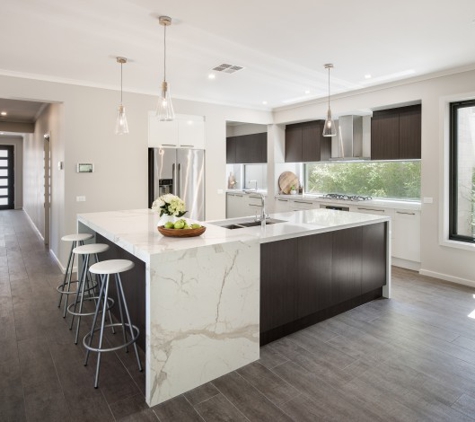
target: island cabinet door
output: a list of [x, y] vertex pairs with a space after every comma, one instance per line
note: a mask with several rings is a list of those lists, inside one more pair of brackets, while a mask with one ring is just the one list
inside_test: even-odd
[[298, 251], [299, 279], [295, 286], [298, 292], [298, 317], [301, 318], [331, 306], [332, 292], [332, 247], [333, 233], [324, 233], [322, 234], [300, 237], [298, 243]]
[[281, 326], [297, 319], [298, 315], [297, 303], [298, 299], [298, 292], [295, 287], [299, 277], [298, 258], [298, 239], [291, 239], [287, 240], [261, 244], [261, 287], [260, 300], [261, 304], [260, 319], [260, 331], [263, 332]]
[[333, 232], [333, 249], [332, 272], [332, 306], [354, 298], [361, 295], [362, 265], [363, 227], [346, 229]]
[[363, 246], [362, 251], [363, 255], [362, 260], [363, 264], [362, 269], [362, 294], [370, 292], [386, 284], [386, 255], [387, 251], [386, 232], [386, 223], [367, 225], [363, 229]]

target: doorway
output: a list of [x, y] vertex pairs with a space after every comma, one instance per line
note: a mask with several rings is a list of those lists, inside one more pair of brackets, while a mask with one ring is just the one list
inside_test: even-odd
[[0, 210], [10, 209], [14, 209], [14, 149], [12, 145], [0, 145]]

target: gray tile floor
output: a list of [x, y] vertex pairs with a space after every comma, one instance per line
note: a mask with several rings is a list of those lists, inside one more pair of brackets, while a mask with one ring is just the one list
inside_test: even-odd
[[[22, 211], [0, 211], [0, 421], [177, 421], [256, 421], [475, 421], [475, 320], [468, 316], [475, 308], [474, 289], [443, 282], [400, 269], [393, 268], [393, 299], [375, 301], [263, 347], [259, 361], [151, 409], [144, 404], [144, 374], [137, 371], [133, 354], [120, 352], [104, 354], [99, 390], [93, 389], [94, 359], [87, 368], [83, 366], [84, 348], [73, 344], [73, 334], [57, 306], [58, 297], [55, 287], [63, 280], [60, 272]], [[114, 344], [118, 336], [108, 335], [108, 341]], [[81, 335], [88, 329], [85, 323]]]

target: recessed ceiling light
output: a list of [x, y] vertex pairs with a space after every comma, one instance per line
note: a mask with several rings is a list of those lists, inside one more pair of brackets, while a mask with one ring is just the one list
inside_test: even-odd
[[369, 79], [373, 76], [371, 74], [368, 74], [364, 75], [365, 79]]
[[1, 113], [0, 111], [0, 115], [5, 116], [7, 115], [7, 112], [6, 111], [2, 111]]
[[211, 74], [208, 75], [208, 79], [215, 79], [216, 77], [216, 75], [211, 73]]
[[267, 105], [267, 101], [262, 101], [262, 104]]
[[310, 94], [310, 90], [306, 90], [305, 93], [306, 94]]

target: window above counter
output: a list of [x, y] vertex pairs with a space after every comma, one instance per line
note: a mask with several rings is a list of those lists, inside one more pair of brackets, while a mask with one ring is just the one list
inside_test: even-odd
[[420, 160], [413, 161], [363, 162], [329, 162], [309, 163], [304, 165], [304, 189], [307, 194], [323, 195], [329, 193], [369, 196], [375, 199], [384, 199], [406, 201], [420, 201], [421, 191], [421, 169]]

